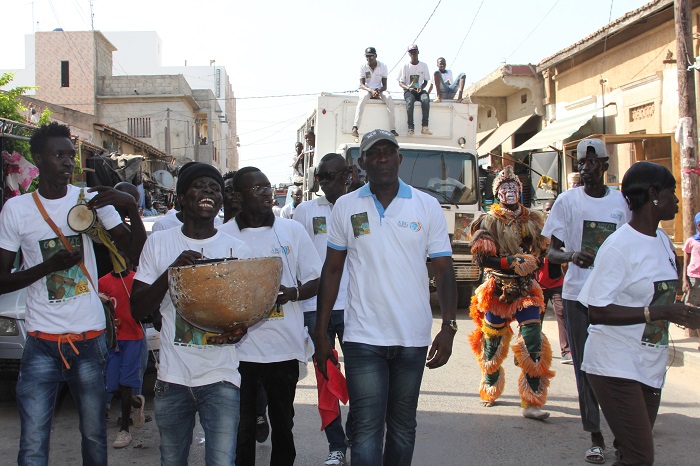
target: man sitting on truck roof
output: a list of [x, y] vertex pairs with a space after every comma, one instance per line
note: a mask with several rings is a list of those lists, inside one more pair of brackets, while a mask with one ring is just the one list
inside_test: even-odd
[[377, 53], [375, 47], [367, 47], [365, 50], [366, 63], [360, 67], [360, 83], [358, 104], [356, 109], [352, 131], [353, 137], [359, 137], [358, 129], [366, 103], [370, 99], [381, 99], [386, 105], [389, 115], [389, 124], [391, 133], [395, 136], [398, 136], [395, 126], [394, 103], [387, 89], [387, 78], [388, 72], [385, 64], [377, 60]]
[[422, 129], [421, 133], [425, 135], [433, 135], [429, 128], [429, 111], [430, 101], [429, 96], [425, 89], [429, 82], [429, 70], [427, 64], [418, 60], [419, 51], [417, 44], [411, 44], [407, 47], [407, 51], [410, 57], [410, 61], [404, 64], [400, 72], [398, 79], [400, 87], [404, 90], [404, 98], [406, 102], [408, 127], [408, 135], [414, 135], [414, 107], [416, 100], [419, 100], [422, 108]]
[[464, 73], [460, 73], [455, 80], [453, 77], [452, 71], [446, 68], [446, 60], [441, 56], [437, 61], [438, 70], [434, 72], [434, 80], [437, 96], [434, 100], [435, 104], [443, 100], [450, 100], [454, 99], [456, 94], [457, 102], [462, 103], [462, 95], [466, 78]]

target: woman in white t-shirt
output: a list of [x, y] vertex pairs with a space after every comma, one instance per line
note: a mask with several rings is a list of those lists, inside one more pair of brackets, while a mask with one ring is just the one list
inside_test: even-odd
[[651, 162], [638, 162], [627, 171], [622, 182], [622, 192], [632, 212], [631, 222], [617, 230], [604, 242], [596, 257], [593, 270], [577, 299], [588, 307], [590, 322], [582, 367], [586, 374], [615, 438], [618, 457], [617, 465], [651, 465], [654, 461], [653, 437], [652, 431], [660, 403], [660, 395], [664, 380], [668, 355], [668, 321], [695, 328], [700, 326], [700, 309], [675, 302], [678, 280], [675, 253], [670, 239], [658, 226], [660, 221], [673, 219], [678, 211], [678, 199], [675, 195], [676, 180], [667, 168]]

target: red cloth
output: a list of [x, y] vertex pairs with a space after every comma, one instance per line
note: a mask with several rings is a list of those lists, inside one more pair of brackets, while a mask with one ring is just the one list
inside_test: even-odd
[[116, 326], [117, 336], [117, 340], [121, 341], [126, 340], [141, 340], [143, 337], [143, 330], [140, 324], [134, 320], [131, 315], [129, 295], [131, 294], [135, 273], [132, 271], [122, 279], [110, 273], [100, 278], [98, 282], [98, 288], [100, 292], [105, 294], [110, 297], [115, 305], [115, 320], [119, 319]]
[[[323, 430], [340, 415], [339, 401], [346, 405], [349, 399], [347, 388], [346, 380], [339, 368], [334, 365], [331, 359], [327, 359], [326, 369], [328, 380], [321, 374], [316, 364], [314, 364], [316, 375], [318, 394], [318, 407], [322, 422], [321, 430]], [[333, 353], [337, 361], [338, 353], [334, 348]]]
[[536, 281], [540, 284], [541, 288], [546, 289], [561, 287], [563, 286], [564, 276], [563, 274], [556, 278], [551, 278], [549, 275], [549, 261], [547, 257], [545, 257], [541, 266], [535, 273]]

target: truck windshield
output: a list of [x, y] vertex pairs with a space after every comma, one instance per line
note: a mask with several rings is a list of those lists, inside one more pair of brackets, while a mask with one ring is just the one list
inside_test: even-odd
[[[468, 153], [437, 150], [415, 149], [402, 149], [403, 160], [400, 167], [399, 176], [404, 182], [434, 197], [442, 204], [475, 204], [477, 200], [475, 161], [475, 157]], [[359, 172], [361, 180], [365, 181], [365, 173], [357, 163], [359, 156], [359, 148], [355, 147], [347, 150]]]

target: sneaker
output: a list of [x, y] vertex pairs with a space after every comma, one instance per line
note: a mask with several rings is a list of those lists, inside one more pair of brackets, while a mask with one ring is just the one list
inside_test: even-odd
[[421, 134], [426, 135], [431, 135], [433, 134], [432, 131], [430, 131], [428, 126], [423, 126], [422, 129]]
[[351, 133], [353, 137], [359, 137], [358, 127], [353, 127]]
[[439, 103], [441, 102], [441, 98], [439, 97], [436, 98], [432, 101], [435, 103]]
[[346, 465], [345, 453], [341, 451], [331, 451], [329, 454], [327, 459], [324, 463], [324, 465]]
[[393, 129], [389, 132], [391, 132], [391, 134], [397, 137], [399, 136], [398, 132], [395, 130]]
[[413, 128], [409, 128], [408, 131], [408, 135], [411, 136], [415, 134], [413, 133], [415, 133]]
[[571, 355], [567, 353], [563, 356], [562, 357], [560, 361], [561, 364], [572, 365], [573, 365], [573, 361]]
[[268, 438], [269, 434], [269, 425], [265, 414], [261, 415], [263, 416], [258, 416], [256, 421], [255, 434], [255, 438], [258, 443], [263, 443]]
[[132, 439], [131, 434], [127, 431], [122, 430], [119, 431], [116, 439], [113, 443], [113, 448], [117, 449], [118, 448], [123, 448], [129, 445]]
[[142, 405], [138, 408], [132, 408], [132, 414], [133, 424], [135, 428], [140, 428], [144, 426], [145, 422], [145, 399], [143, 395], [136, 395], [135, 398], [139, 399]]

